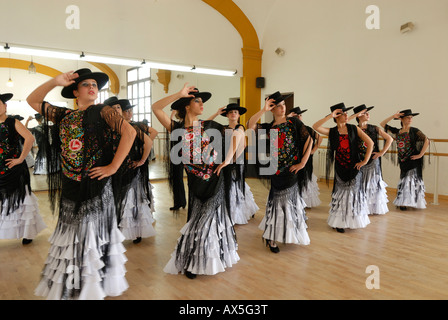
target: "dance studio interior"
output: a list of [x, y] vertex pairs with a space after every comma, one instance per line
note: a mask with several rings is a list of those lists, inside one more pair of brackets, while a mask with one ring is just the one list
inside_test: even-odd
[[[18, 214], [7, 211], [9, 183], [0, 179], [2, 208], [0, 236], [0, 300], [84, 299], [166, 301], [237, 301], [269, 304], [281, 300], [445, 300], [448, 295], [448, 214], [448, 129], [448, 41], [448, 0], [146, 0], [50, 1], [18, 0], [0, 2], [0, 107], [0, 122], [15, 116], [15, 130], [25, 138], [24, 129], [36, 136], [25, 163], [29, 174], [30, 197], [37, 200], [35, 215], [45, 223], [31, 238], [8, 230], [34, 228], [33, 218], [22, 227], [12, 227]], [[128, 237], [119, 221], [127, 221], [114, 206], [110, 219], [113, 231], [105, 237], [104, 230], [94, 230], [93, 217], [82, 210], [73, 212], [76, 222], [63, 220], [65, 199], [55, 199], [50, 171], [37, 172], [39, 150], [44, 151], [35, 133], [38, 127], [51, 125], [60, 131], [46, 136], [51, 144], [59, 138], [63, 150], [68, 116], [44, 115], [45, 122], [37, 121], [45, 110], [85, 116], [90, 105], [99, 105], [112, 111], [111, 97], [127, 101], [121, 110], [132, 110], [132, 119], [117, 130], [143, 123], [157, 132], [143, 166], [144, 187], [149, 187], [150, 199], [131, 210], [146, 206], [151, 232]], [[243, 147], [242, 163], [237, 171], [245, 191], [234, 191], [229, 164], [216, 174], [217, 164], [183, 164], [180, 181], [170, 181], [170, 137], [175, 136], [171, 122], [190, 133], [187, 122], [202, 124], [202, 145], [212, 143], [204, 128], [232, 128]], [[258, 159], [263, 142], [275, 133], [282, 133], [272, 142], [283, 156], [295, 151], [300, 159], [281, 166], [269, 176], [260, 177]], [[96, 101], [85, 105], [82, 96], [61, 95], [64, 86], [80, 83], [96, 79], [92, 92]], [[314, 184], [314, 203], [304, 203], [302, 181]], [[369, 158], [376, 160], [378, 184], [365, 176]], [[175, 204], [172, 189], [181, 183], [186, 201]], [[63, 169], [54, 174], [67, 179], [69, 162], [59, 150]], [[296, 170], [300, 160], [308, 159], [309, 179]], [[89, 234], [62, 234], [69, 224], [80, 223], [79, 230]], [[110, 276], [115, 250], [119, 250], [120, 270]], [[360, 126], [368, 121], [377, 138], [371, 140]], [[243, 222], [237, 222], [231, 212], [242, 204]], [[344, 170], [338, 168], [343, 153], [351, 155]], [[230, 127], [232, 110], [239, 113], [237, 128]], [[382, 212], [368, 209], [374, 200], [382, 202]], [[93, 256], [101, 266], [87, 275]], [[261, 129], [270, 128], [264, 140], [254, 139]], [[1, 158], [2, 170], [11, 171], [11, 162]], [[1, 152], [10, 147], [10, 140], [2, 137]], [[415, 176], [409, 176], [405, 163], [411, 163]], [[96, 243], [81, 250], [85, 238]], [[349, 165], [356, 178], [344, 177]], [[101, 111], [98, 122], [109, 124]], [[70, 141], [71, 152], [82, 148]], [[124, 146], [125, 131], [117, 131]], [[120, 289], [111, 290], [118, 276]], [[201, 110], [194, 114], [193, 104], [201, 105]], [[108, 79], [101, 85], [97, 73]], [[68, 194], [62, 179], [62, 197]], [[173, 109], [182, 119], [173, 120]], [[210, 198], [202, 199], [200, 194], [211, 193]], [[1, 138], [10, 126], [4, 125]], [[85, 263], [72, 265], [78, 258]], [[282, 187], [293, 180], [293, 187]], [[379, 189], [369, 193], [375, 183]], [[195, 184], [199, 176], [204, 184]]]

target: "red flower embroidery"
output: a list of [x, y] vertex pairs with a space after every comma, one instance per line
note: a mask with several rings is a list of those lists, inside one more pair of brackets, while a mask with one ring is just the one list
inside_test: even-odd
[[77, 151], [81, 149], [82, 147], [82, 142], [77, 139], [73, 139], [69, 142], [69, 146], [70, 150], [75, 151]]

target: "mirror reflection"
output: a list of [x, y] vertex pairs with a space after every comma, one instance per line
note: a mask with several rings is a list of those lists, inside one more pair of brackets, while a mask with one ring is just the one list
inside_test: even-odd
[[[160, 133], [155, 140], [151, 154], [151, 160], [148, 167], [150, 180], [166, 179], [166, 174], [161, 160], [165, 131], [156, 118], [152, 116], [151, 103], [179, 90], [186, 83], [196, 86], [201, 90], [211, 92], [213, 96], [205, 107], [202, 119], [206, 119], [213, 114], [220, 108], [232, 102], [239, 102], [240, 86], [240, 80], [238, 76], [230, 77], [184, 72], [115, 65], [108, 65], [71, 60], [29, 56], [7, 53], [0, 53], [0, 93], [12, 92], [14, 96], [7, 104], [7, 115], [16, 115], [20, 120], [33, 134], [36, 140], [26, 161], [30, 171], [32, 191], [48, 191], [45, 157], [39, 146], [41, 139], [42, 129], [40, 116], [27, 104], [26, 98], [34, 89], [59, 73], [87, 68], [108, 73], [110, 81], [98, 94], [97, 103], [101, 103], [109, 97], [116, 96], [122, 99], [128, 99], [134, 105], [132, 119], [136, 121], [147, 121], [148, 125], [155, 128]], [[61, 95], [62, 88], [56, 88], [47, 95], [46, 100], [53, 105], [76, 109], [76, 100], [64, 99]], [[216, 121], [225, 123], [225, 117], [218, 117]]]

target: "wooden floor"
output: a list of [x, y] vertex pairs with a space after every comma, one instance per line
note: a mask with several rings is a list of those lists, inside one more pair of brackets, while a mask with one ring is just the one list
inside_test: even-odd
[[[305, 246], [280, 244], [280, 253], [273, 254], [264, 246], [258, 226], [264, 214], [265, 204], [268, 191], [256, 179], [247, 179], [260, 209], [249, 224], [236, 226], [239, 248], [240, 261], [224, 272], [213, 276], [199, 276], [193, 281], [182, 275], [165, 274], [162, 269], [168, 261], [179, 235], [179, 231], [186, 221], [186, 210], [181, 210], [177, 216], [168, 210], [172, 203], [166, 181], [153, 181], [156, 211], [155, 215], [157, 236], [143, 240], [139, 245], [125, 240], [127, 261], [126, 265], [129, 288], [123, 295], [107, 300], [209, 300], [241, 300], [362, 299], [446, 299], [448, 295], [448, 232], [448, 202], [442, 200], [439, 205], [431, 205], [427, 198], [428, 208], [424, 210], [399, 211], [391, 203], [396, 195], [389, 193], [389, 204], [390, 212], [383, 216], [371, 216], [371, 223], [365, 229], [349, 230], [343, 234], [338, 233], [327, 225], [330, 191], [325, 184], [320, 184], [322, 205], [307, 211], [309, 231], [311, 245]], [[48, 239], [54, 229], [57, 218], [52, 216], [48, 209], [47, 192], [34, 192], [39, 200], [41, 213], [48, 226], [30, 245], [23, 246], [20, 240], [0, 240], [0, 300], [27, 300], [42, 299], [34, 294], [49, 247]], [[366, 272], [367, 266], [376, 266], [379, 273], [379, 289], [368, 289], [365, 282], [371, 274]]]

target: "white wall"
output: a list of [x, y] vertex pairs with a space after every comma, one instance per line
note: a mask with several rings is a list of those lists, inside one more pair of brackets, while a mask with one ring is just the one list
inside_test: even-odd
[[[2, 0], [0, 4], [2, 15], [0, 22], [0, 42], [7, 42], [32, 46], [88, 52], [107, 55], [188, 64], [234, 70], [242, 70], [242, 41], [238, 33], [226, 19], [213, 8], [199, 0], [99, 0], [95, 1], [79, 0], [20, 0], [8, 1]], [[71, 5], [79, 7], [80, 29], [67, 30], [66, 21], [70, 14], [66, 14], [66, 8]]]
[[[426, 1], [414, 0], [376, 1], [354, 0], [335, 1], [331, 0], [297, 1], [290, 0], [277, 0], [272, 7], [263, 35], [263, 75], [266, 79], [266, 87], [262, 94], [268, 94], [278, 90], [282, 92], [294, 92], [295, 105], [308, 109], [304, 121], [311, 125], [329, 113], [329, 106], [343, 101], [348, 107], [363, 104], [376, 106], [371, 113], [371, 123], [377, 124], [396, 111], [409, 108], [422, 114], [414, 119], [413, 125], [419, 128], [431, 138], [448, 138], [446, 123], [448, 116], [447, 100], [448, 86], [448, 41], [448, 1], [432, 0]], [[380, 30], [368, 30], [364, 24], [368, 16], [365, 12], [367, 5], [377, 5], [380, 10]], [[390, 187], [396, 187], [399, 175], [396, 167], [390, 166], [385, 160], [384, 175]], [[434, 158], [433, 165], [428, 165], [423, 174], [428, 192], [434, 192]], [[448, 172], [441, 170], [439, 187], [442, 194], [448, 195]], [[407, 34], [400, 34], [400, 25], [410, 21], [415, 24], [415, 29]], [[281, 58], [274, 53], [277, 47], [283, 48], [287, 53]], [[438, 152], [447, 152], [447, 143], [436, 145]], [[448, 164], [448, 159], [440, 158], [440, 169]], [[333, 126], [333, 122], [328, 121], [327, 126]]]

